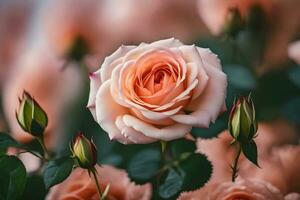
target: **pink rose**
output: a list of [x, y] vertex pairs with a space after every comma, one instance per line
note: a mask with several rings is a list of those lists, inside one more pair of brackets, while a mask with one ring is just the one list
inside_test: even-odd
[[289, 57], [299, 64], [300, 64], [300, 41], [296, 41], [298, 42], [295, 42], [291, 44], [290, 45], [288, 49], [288, 53]]
[[299, 200], [300, 196], [299, 194], [291, 194], [286, 196], [286, 198], [282, 195], [278, 189], [271, 184], [266, 182], [252, 179], [239, 180], [235, 182], [224, 182], [213, 184], [208, 185], [201, 189], [197, 190], [193, 192], [186, 192], [181, 194], [178, 200], [199, 200], [197, 199], [206, 200]]
[[[141, 185], [137, 185], [129, 180], [127, 174], [124, 170], [120, 170], [115, 168], [111, 166], [104, 165], [101, 167], [97, 166], [98, 176], [99, 181], [101, 190], [104, 191], [105, 188], [109, 183], [110, 187], [107, 199], [130, 200], [150, 200], [152, 195], [151, 188], [150, 184]], [[94, 179], [90, 178], [87, 171], [80, 168], [76, 168], [66, 180], [58, 185], [54, 186], [50, 191], [45, 200], [98, 200], [98, 196], [96, 187]]]
[[149, 143], [161, 140], [168, 141], [183, 137], [191, 130], [192, 126], [203, 127], [208, 127], [210, 123], [215, 121], [219, 114], [226, 109], [225, 100], [227, 81], [226, 76], [222, 71], [220, 62], [216, 55], [208, 49], [201, 48], [194, 45], [183, 45], [179, 40], [173, 39], [162, 40], [149, 44], [143, 43], [138, 46], [122, 46], [115, 52], [105, 59], [100, 69], [90, 76], [91, 82], [90, 93], [88, 107], [96, 120], [104, 130], [108, 133], [109, 137], [125, 144], [134, 143]]
[[270, 12], [271, 6], [271, 1], [269, 0], [198, 0], [198, 6], [200, 15], [203, 21], [211, 32], [215, 35], [219, 35], [224, 27], [230, 10], [233, 9], [237, 9], [240, 13], [244, 19], [247, 15], [252, 6], [259, 4], [266, 12]]

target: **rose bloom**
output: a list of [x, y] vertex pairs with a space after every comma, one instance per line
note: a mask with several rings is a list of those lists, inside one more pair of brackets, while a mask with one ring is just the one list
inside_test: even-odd
[[110, 138], [125, 144], [134, 143], [149, 143], [161, 140], [168, 141], [183, 137], [188, 134], [192, 126], [203, 127], [208, 127], [210, 122], [214, 122], [220, 113], [226, 110], [225, 101], [227, 81], [226, 76], [222, 71], [220, 62], [216, 55], [208, 49], [201, 48], [194, 45], [183, 45], [179, 40], [173, 39], [162, 40], [149, 44], [143, 43], [138, 46], [122, 46], [115, 52], [105, 59], [100, 69], [90, 76], [91, 82], [88, 106], [95, 119], [108, 134]]
[[46, 0], [41, 1], [33, 21], [33, 34], [37, 37], [44, 38], [45, 42], [49, 45], [50, 49], [55, 53], [57, 57], [62, 58], [67, 62], [75, 57], [70, 57], [72, 50], [76, 49], [76, 52], [81, 52], [82, 60], [89, 70], [95, 70], [95, 66], [97, 66], [99, 60], [103, 59], [106, 54], [112, 50], [112, 45], [114, 42], [108, 32], [110, 28], [107, 23], [107, 17], [103, 17], [103, 1], [93, 0], [87, 0], [83, 1], [79, 0], [66, 0], [62, 1], [58, 0]]
[[295, 193], [287, 195], [285, 198], [278, 189], [269, 183], [263, 181], [251, 179], [247, 180], [248, 179], [241, 179], [234, 182], [224, 182], [213, 184], [208, 185], [201, 189], [197, 190], [193, 192], [186, 192], [181, 194], [178, 200], [199, 200], [197, 199], [206, 200], [300, 200], [300, 195]]
[[66, 107], [66, 105], [70, 105], [74, 101], [81, 90], [81, 81], [79, 69], [76, 65], [72, 64], [64, 70], [60, 69], [63, 63], [57, 59], [47, 47], [29, 45], [27, 50], [21, 57], [17, 58], [10, 79], [5, 82], [3, 89], [3, 104], [4, 114], [8, 123], [11, 135], [21, 142], [29, 142], [34, 138], [29, 134], [24, 132], [21, 128], [16, 119], [16, 112], [19, 108], [19, 98], [21, 98], [24, 90], [28, 92], [41, 106], [46, 112], [48, 116], [48, 125], [46, 129], [45, 136], [46, 142], [49, 147], [53, 147], [58, 137], [62, 137], [63, 136], [55, 133], [61, 132], [63, 117]]
[[260, 5], [265, 12], [268, 13], [270, 12], [272, 6], [270, 0], [198, 0], [198, 3], [199, 13], [203, 21], [209, 29], [214, 35], [218, 35], [221, 34], [222, 30], [224, 27], [230, 11], [232, 9], [237, 9], [241, 15], [242, 18], [245, 18], [248, 14], [249, 10], [254, 6], [256, 5]]
[[[137, 185], [129, 180], [127, 174], [124, 170], [120, 170], [108, 165], [104, 165], [100, 167], [98, 165], [96, 168], [98, 172], [98, 177], [101, 191], [103, 192], [107, 185], [110, 186], [107, 198], [107, 200], [150, 200], [152, 195], [151, 188], [151, 184]], [[53, 187], [52, 188], [46, 198], [46, 200], [97, 200], [99, 199], [95, 182], [93, 178], [91, 178], [86, 170], [77, 167], [65, 181]]]
[[[279, 189], [283, 194], [287, 194], [291, 192], [300, 192], [300, 177], [298, 172], [300, 169], [300, 147], [296, 145], [288, 145], [287, 143], [293, 142], [296, 138], [294, 129], [284, 122], [280, 121], [272, 124], [270, 123], [260, 123], [258, 127], [258, 135], [255, 139], [258, 147], [258, 162], [261, 168], [255, 166], [242, 155], [239, 161], [239, 177], [246, 179], [253, 178], [270, 183]], [[202, 139], [198, 139], [197, 143], [198, 151], [207, 155], [209, 160], [211, 161], [214, 167], [212, 176], [209, 182], [210, 184], [230, 181], [232, 172], [230, 166], [235, 158], [237, 150], [234, 146], [230, 145], [232, 141], [232, 138], [228, 132], [225, 131], [216, 138], [206, 140]]]
[[297, 41], [291, 44], [290, 45], [288, 49], [288, 53], [289, 57], [299, 64], [300, 66], [300, 41]]

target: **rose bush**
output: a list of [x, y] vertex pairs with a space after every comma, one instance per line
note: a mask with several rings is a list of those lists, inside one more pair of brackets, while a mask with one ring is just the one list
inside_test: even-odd
[[[151, 188], [151, 184], [140, 185], [136, 185], [130, 181], [125, 171], [117, 169], [111, 166], [104, 165], [101, 167], [97, 167], [99, 178], [100, 187], [103, 193], [105, 188], [109, 183], [110, 187], [107, 198], [108, 200], [112, 200], [116, 199], [121, 200], [150, 200], [152, 195]], [[98, 200], [98, 196], [96, 186], [94, 181], [89, 175], [87, 171], [83, 169], [77, 168], [72, 173], [65, 181], [60, 184], [53, 187], [45, 199], [50, 200], [89, 200]]]
[[184, 45], [178, 40], [173, 38], [162, 40], [148, 44], [143, 43], [138, 46], [122, 46], [115, 52], [105, 59], [99, 70], [90, 75], [91, 82], [89, 99], [87, 107], [90, 109], [95, 119], [108, 134], [110, 138], [125, 144], [134, 143], [150, 143], [159, 140], [168, 141], [183, 137], [191, 130], [192, 126], [201, 127], [209, 127], [210, 122], [214, 122], [220, 113], [226, 110], [225, 100], [227, 83], [226, 75], [222, 71], [220, 62], [216, 55], [208, 49], [201, 48], [194, 45]]

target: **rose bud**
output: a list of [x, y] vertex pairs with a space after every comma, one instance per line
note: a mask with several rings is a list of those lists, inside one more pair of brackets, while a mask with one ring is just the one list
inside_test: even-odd
[[78, 133], [76, 137], [71, 150], [78, 163], [78, 165], [82, 168], [92, 170], [97, 163], [97, 151], [95, 145], [92, 141], [88, 139], [81, 133]]
[[239, 97], [237, 101], [235, 101], [231, 111], [230, 113], [228, 127], [230, 133], [234, 139], [240, 142], [248, 142], [252, 140], [255, 136], [255, 134], [257, 131], [257, 123], [255, 115], [255, 110], [253, 102], [250, 96], [250, 94], [247, 98], [245, 97]]
[[33, 97], [31, 97], [28, 93], [24, 91], [22, 97], [23, 98], [19, 100], [20, 102], [19, 110], [16, 113], [16, 117], [19, 124], [24, 131], [36, 137], [42, 137], [45, 129], [47, 126], [48, 122], [48, 118], [46, 113], [40, 105], [35, 101]]

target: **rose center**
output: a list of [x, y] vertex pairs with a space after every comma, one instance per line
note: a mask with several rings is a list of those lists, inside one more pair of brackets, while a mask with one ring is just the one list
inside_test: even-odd
[[162, 80], [164, 77], [164, 73], [161, 71], [157, 71], [159, 72], [155, 73], [154, 78], [154, 83], [155, 83], [159, 84]]

